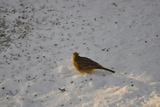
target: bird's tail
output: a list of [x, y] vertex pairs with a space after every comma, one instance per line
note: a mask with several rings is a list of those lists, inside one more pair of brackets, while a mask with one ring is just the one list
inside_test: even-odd
[[109, 71], [113, 73], [114, 73], [116, 72], [110, 69], [106, 68], [103, 67], [102, 69]]

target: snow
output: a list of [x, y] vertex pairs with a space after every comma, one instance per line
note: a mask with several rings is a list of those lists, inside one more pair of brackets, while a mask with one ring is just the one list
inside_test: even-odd
[[[1, 10], [0, 45], [0, 103], [1, 107], [108, 107], [160, 107], [160, 32], [160, 4], [159, 0], [77, 0], [5, 0], [1, 0], [0, 3]], [[79, 52], [79, 55], [90, 58], [96, 61], [105, 67], [112, 69], [117, 72], [113, 74], [106, 71], [98, 70], [91, 74], [81, 74], [76, 71], [72, 64], [71, 58], [73, 52]]]

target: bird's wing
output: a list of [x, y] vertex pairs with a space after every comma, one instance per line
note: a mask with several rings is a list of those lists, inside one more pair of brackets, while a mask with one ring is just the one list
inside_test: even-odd
[[81, 57], [81, 60], [79, 65], [81, 65], [79, 66], [87, 69], [97, 68], [101, 67], [99, 68], [103, 67], [98, 63], [90, 59], [85, 57]]

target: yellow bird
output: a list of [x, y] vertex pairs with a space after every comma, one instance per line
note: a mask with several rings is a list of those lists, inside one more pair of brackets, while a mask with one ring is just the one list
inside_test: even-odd
[[98, 63], [88, 58], [79, 56], [80, 55], [76, 52], [75, 51], [72, 55], [72, 59], [74, 67], [78, 70], [76, 71], [79, 71], [81, 73], [89, 73], [93, 72], [94, 69], [101, 69], [109, 71], [113, 73], [115, 73], [115, 71], [109, 69], [102, 66]]

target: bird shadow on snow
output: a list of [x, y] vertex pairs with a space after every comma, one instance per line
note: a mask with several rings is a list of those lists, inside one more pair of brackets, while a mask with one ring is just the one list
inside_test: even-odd
[[125, 86], [127, 85], [133, 87], [142, 87], [140, 88], [144, 87], [148, 87], [150, 85], [146, 82], [150, 81], [151, 78], [149, 76], [148, 78], [145, 72], [143, 73], [141, 73], [135, 74], [134, 71], [127, 74], [125, 73], [119, 73], [115, 72], [117, 73], [113, 73], [103, 70], [95, 70], [94, 73], [91, 74], [98, 77], [106, 77], [106, 81], [107, 79], [111, 80], [109, 84], [114, 86], [115, 85]]
[[[153, 91], [158, 92], [158, 91], [160, 88], [160, 84], [158, 83], [152, 85], [149, 81], [151, 81], [151, 77], [148, 77], [146, 73], [141, 71], [141, 73], [134, 73], [134, 71], [127, 74], [125, 73], [116, 73], [114, 74], [112, 73], [99, 70], [94, 73], [93, 74], [94, 78], [95, 76], [102, 77], [102, 75], [107, 78], [104, 79], [104, 80], [106, 83], [106, 85], [111, 86], [118, 86], [120, 90], [121, 89], [125, 87], [129, 87], [129, 89], [125, 91], [129, 91], [131, 93], [126, 93], [125, 95], [126, 97], [130, 97], [130, 96], [134, 98], [148, 96], [150, 98], [149, 96], [151, 95]], [[145, 99], [142, 98], [142, 99], [137, 102], [143, 102]], [[104, 81], [103, 84], [105, 84]], [[117, 89], [116, 91], [118, 91]]]
[[121, 86], [121, 87], [125, 86], [129, 86], [135, 88], [135, 86], [138, 90], [140, 89], [144, 89], [141, 91], [145, 93], [149, 92], [152, 92], [153, 86], [152, 88], [149, 81], [151, 81], [151, 77], [147, 76], [146, 72], [138, 71], [142, 73], [134, 73], [134, 71], [131, 72], [127, 74], [125, 73], [114, 73], [114, 74], [107, 71], [101, 70], [95, 70], [95, 72], [91, 74], [92, 77], [92, 74], [95, 78], [95, 76], [98, 77], [102, 78], [102, 76], [104, 77], [107, 82], [106, 85], [109, 84], [107, 85], [116, 86]]

